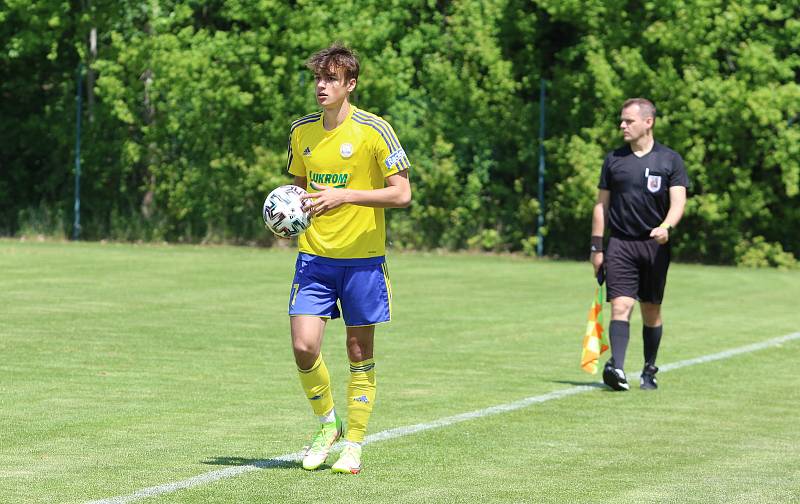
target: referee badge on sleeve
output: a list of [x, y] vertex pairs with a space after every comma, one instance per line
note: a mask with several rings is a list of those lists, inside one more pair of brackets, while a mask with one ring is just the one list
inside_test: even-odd
[[659, 175], [648, 175], [647, 187], [650, 192], [655, 193], [659, 191], [661, 187], [661, 181], [662, 177]]

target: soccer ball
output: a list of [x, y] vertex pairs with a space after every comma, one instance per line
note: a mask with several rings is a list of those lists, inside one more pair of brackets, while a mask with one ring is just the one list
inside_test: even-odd
[[264, 201], [262, 213], [265, 224], [275, 235], [285, 238], [295, 237], [303, 233], [310, 224], [311, 215], [305, 210], [303, 201], [299, 197], [307, 192], [303, 189], [294, 185], [283, 185], [273, 190]]

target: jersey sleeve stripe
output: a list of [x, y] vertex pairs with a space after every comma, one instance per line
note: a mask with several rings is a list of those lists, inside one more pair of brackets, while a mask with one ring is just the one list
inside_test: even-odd
[[309, 114], [298, 119], [294, 121], [291, 125], [292, 131], [296, 126], [317, 120], [321, 116], [321, 112], [314, 112], [316, 113]]
[[369, 126], [379, 133], [390, 150], [390, 152], [397, 150], [393, 142], [389, 140], [384, 132], [380, 130], [378, 126], [372, 123], [366, 121], [360, 118], [353, 116], [353, 120], [358, 123], [364, 125]]
[[368, 119], [362, 117], [358, 117], [354, 115], [353, 120], [358, 123], [369, 126], [379, 133], [390, 150], [391, 151], [397, 150], [397, 145], [391, 137], [386, 134], [388, 133], [375, 122]]
[[[392, 148], [391, 144], [387, 142], [391, 152], [395, 152], [397, 150], [402, 150], [402, 147], [396, 135], [389, 124], [384, 120], [378, 116], [359, 110], [354, 114], [354, 118], [357, 115], [364, 120], [375, 124], [391, 139], [396, 146], [396, 148]], [[402, 156], [397, 163], [399, 169], [406, 169], [410, 168], [410, 163], [406, 156]], [[387, 140], [385, 136], [383, 140]]]
[[300, 119], [294, 122], [291, 127], [290, 132], [292, 132], [298, 127], [305, 124], [309, 124], [315, 122], [319, 119], [320, 115], [315, 115], [317, 116], [312, 116], [304, 119]]
[[396, 150], [401, 147], [398, 139], [392, 132], [387, 123], [376, 116], [369, 116], [359, 111], [358, 111], [352, 115], [354, 119], [358, 118], [361, 124], [368, 124], [381, 133], [382, 138], [383, 137], [391, 151]]
[[[390, 158], [392, 153], [402, 153], [403, 151], [401, 147], [397, 148], [394, 147], [394, 143], [387, 139], [387, 135], [375, 124], [356, 117], [354, 114], [353, 120], [358, 123], [371, 127], [380, 134], [390, 151]], [[410, 164], [403, 153], [391, 166], [397, 165], [400, 171], [408, 169]]]
[[287, 153], [288, 162], [287, 163], [287, 170], [291, 169], [291, 164], [293, 160], [293, 153], [291, 145], [292, 139], [292, 135], [295, 129], [302, 125], [312, 123], [317, 121], [321, 116], [323, 112], [317, 112], [305, 116], [298, 119], [293, 122], [291, 126], [290, 131]]
[[[353, 114], [353, 120], [360, 124], [366, 125], [371, 127], [379, 133], [388, 147], [391, 154], [399, 150], [402, 151], [402, 147], [394, 134], [388, 124], [375, 116], [368, 116], [359, 111]], [[404, 170], [410, 168], [410, 163], [404, 154], [394, 163], [399, 169]]]
[[287, 170], [289, 170], [291, 166], [293, 159], [293, 153], [291, 145], [291, 134], [288, 142], [287, 155], [288, 160], [287, 165]]

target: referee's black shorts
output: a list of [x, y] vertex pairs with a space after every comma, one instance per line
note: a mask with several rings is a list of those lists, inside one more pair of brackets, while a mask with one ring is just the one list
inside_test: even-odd
[[653, 238], [638, 240], [612, 237], [609, 240], [604, 256], [604, 264], [606, 269], [607, 297], [608, 301], [621, 296], [631, 297], [643, 302], [658, 304], [662, 303], [670, 259], [670, 244], [659, 245]]

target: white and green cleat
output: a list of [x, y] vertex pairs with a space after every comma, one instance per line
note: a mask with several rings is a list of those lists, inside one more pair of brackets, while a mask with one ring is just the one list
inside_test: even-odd
[[360, 445], [348, 442], [345, 446], [338, 459], [331, 469], [333, 473], [358, 474], [361, 470], [361, 457], [362, 449]]
[[334, 422], [326, 423], [322, 424], [317, 432], [312, 439], [311, 444], [305, 451], [302, 463], [303, 468], [307, 470], [314, 470], [319, 468], [326, 460], [333, 445], [343, 434], [343, 428], [341, 418], [336, 414]]

